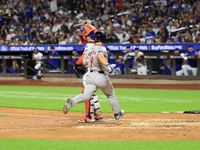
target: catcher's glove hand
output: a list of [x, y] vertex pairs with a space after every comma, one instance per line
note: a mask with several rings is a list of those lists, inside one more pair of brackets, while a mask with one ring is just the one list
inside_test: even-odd
[[82, 78], [82, 76], [89, 70], [87, 68], [82, 65], [75, 64], [75, 69], [73, 70], [76, 75], [78, 78]]

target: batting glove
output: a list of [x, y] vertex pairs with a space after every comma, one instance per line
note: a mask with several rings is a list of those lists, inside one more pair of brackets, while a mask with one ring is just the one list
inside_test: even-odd
[[108, 64], [106, 66], [106, 70], [110, 73], [114, 72], [113, 71], [113, 68]]

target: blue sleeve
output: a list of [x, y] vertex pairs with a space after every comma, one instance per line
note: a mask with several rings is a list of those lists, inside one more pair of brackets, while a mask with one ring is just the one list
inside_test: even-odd
[[58, 52], [57, 51], [53, 54], [55, 54], [55, 56], [59, 56]]
[[188, 56], [196, 55], [197, 53], [197, 51], [192, 51], [194, 52], [189, 53], [191, 52], [186, 52], [183, 54], [188, 54]]
[[166, 75], [172, 75], [171, 69], [168, 68], [166, 72]]

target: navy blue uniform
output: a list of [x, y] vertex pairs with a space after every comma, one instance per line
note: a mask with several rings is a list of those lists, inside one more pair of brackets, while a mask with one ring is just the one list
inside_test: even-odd
[[[61, 60], [57, 59], [49, 59], [48, 62], [58, 67], [59, 61]], [[56, 50], [54, 53], [50, 53], [49, 56], [59, 56], [58, 52]], [[53, 65], [48, 64], [47, 67], [47, 68], [52, 69], [56, 67], [51, 66]]]
[[114, 69], [119, 68], [121, 72], [121, 74], [124, 74], [125, 66], [125, 65], [122, 61], [121, 63], [115, 62], [116, 66], [115, 65]]

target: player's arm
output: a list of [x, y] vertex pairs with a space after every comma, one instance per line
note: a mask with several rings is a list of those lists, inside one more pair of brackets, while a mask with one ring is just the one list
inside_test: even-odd
[[137, 57], [135, 57], [134, 61], [135, 61], [139, 58], [145, 54], [142, 52], [140, 53], [139, 53]]
[[84, 39], [80, 30], [79, 28], [77, 31], [77, 32], [80, 40], [82, 44], [86, 44], [86, 40]]
[[104, 65], [105, 65], [105, 69], [110, 73], [114, 72], [113, 71], [112, 67], [110, 66], [107, 60], [103, 55], [104, 54], [100, 53], [96, 55], [98, 56], [97, 57], [100, 63]]
[[97, 57], [100, 62], [104, 65], [108, 65], [109, 64], [107, 60], [103, 55], [104, 54], [99, 53], [98, 55], [97, 53]]
[[83, 64], [83, 59], [85, 55], [85, 53], [83, 53], [76, 62], [76, 64], [80, 65]]
[[32, 60], [36, 60], [35, 56], [34, 58], [34, 53], [32, 53]]

